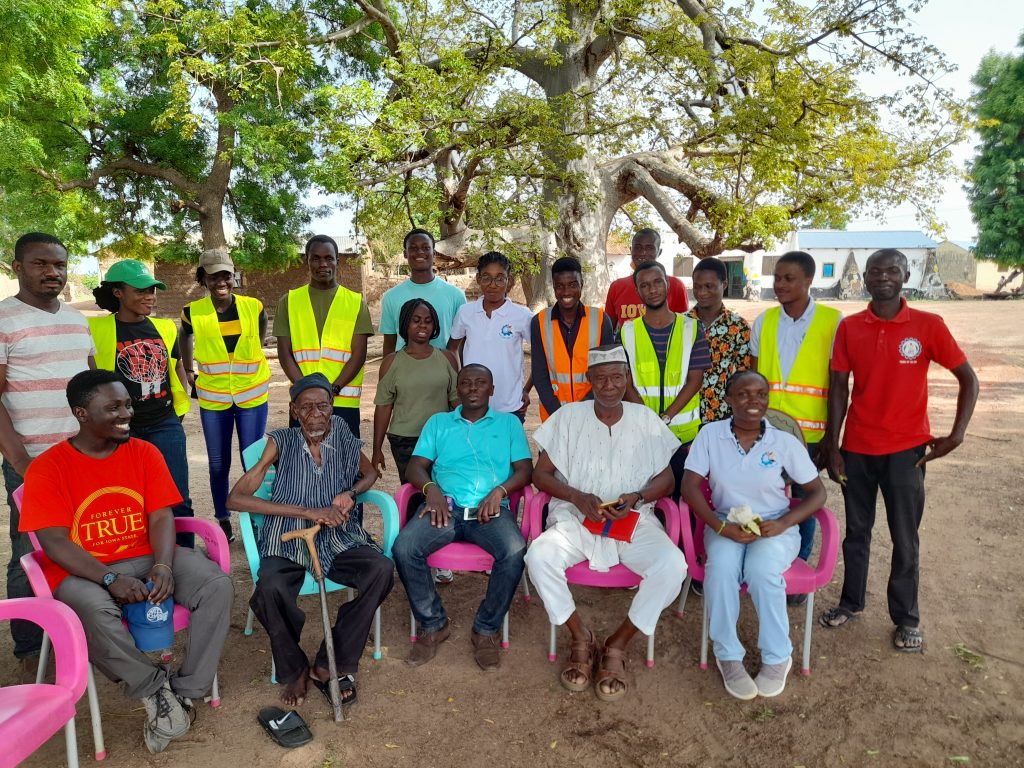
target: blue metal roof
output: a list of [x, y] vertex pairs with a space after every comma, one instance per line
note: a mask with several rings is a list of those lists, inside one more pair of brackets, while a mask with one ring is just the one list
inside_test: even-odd
[[848, 249], [885, 248], [936, 248], [936, 242], [919, 231], [855, 231], [833, 230], [798, 230], [797, 235], [799, 247], [803, 249], [822, 248]]

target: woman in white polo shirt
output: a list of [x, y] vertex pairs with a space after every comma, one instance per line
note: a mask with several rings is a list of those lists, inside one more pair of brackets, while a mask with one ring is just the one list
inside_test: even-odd
[[[769, 389], [764, 375], [748, 370], [734, 374], [726, 384], [725, 397], [732, 411], [731, 419], [705, 424], [691, 446], [682, 483], [684, 501], [705, 523], [704, 541], [707, 558], [703, 591], [709, 614], [709, 630], [718, 666], [729, 694], [740, 699], [778, 696], [783, 690], [793, 662], [783, 574], [799, 553], [800, 539], [797, 526], [825, 503], [826, 491], [803, 445], [791, 435], [774, 428], [765, 418]], [[739, 614], [739, 587], [746, 582], [758, 617], [762, 665], [755, 681], [742, 665], [745, 651], [737, 636], [736, 625]], [[758, 536], [725, 519], [733, 507], [748, 506], [760, 522]], [[805, 490], [805, 497], [792, 509], [785, 491], [784, 471]], [[710, 484], [714, 509], [708, 503], [701, 488], [705, 478]]]

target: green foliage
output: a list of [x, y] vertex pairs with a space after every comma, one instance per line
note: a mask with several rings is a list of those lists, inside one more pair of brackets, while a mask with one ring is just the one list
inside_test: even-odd
[[[1012, 266], [1024, 266], [1024, 50], [1016, 55], [989, 54], [983, 58], [972, 82], [978, 89], [973, 100], [977, 122], [975, 128], [981, 139], [976, 155], [970, 166], [970, 183], [967, 187], [972, 214], [980, 230], [976, 250], [979, 256]], [[1019, 43], [1024, 48], [1024, 34]]]

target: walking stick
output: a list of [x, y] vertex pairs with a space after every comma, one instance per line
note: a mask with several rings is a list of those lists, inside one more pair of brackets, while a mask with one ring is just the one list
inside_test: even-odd
[[325, 643], [330, 675], [329, 690], [334, 713], [334, 722], [340, 722], [344, 720], [341, 703], [341, 695], [338, 680], [338, 675], [334, 649], [332, 627], [329, 620], [326, 591], [324, 583], [324, 577], [315, 547], [315, 538], [320, 528], [319, 523], [310, 527], [294, 530], [282, 535], [282, 542], [287, 542], [299, 538], [305, 541], [311, 557], [314, 576], [319, 588], [322, 621], [324, 629]]

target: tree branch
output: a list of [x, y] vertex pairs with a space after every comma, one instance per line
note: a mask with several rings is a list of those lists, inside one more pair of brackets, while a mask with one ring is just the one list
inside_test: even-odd
[[166, 181], [180, 191], [193, 195], [199, 194], [202, 185], [197, 184], [175, 169], [167, 168], [128, 157], [111, 161], [97, 168], [85, 179], [65, 181], [57, 174], [36, 168], [32, 169], [37, 175], [51, 182], [58, 191], [65, 192], [77, 189], [95, 189], [103, 179], [115, 177], [121, 171]]

